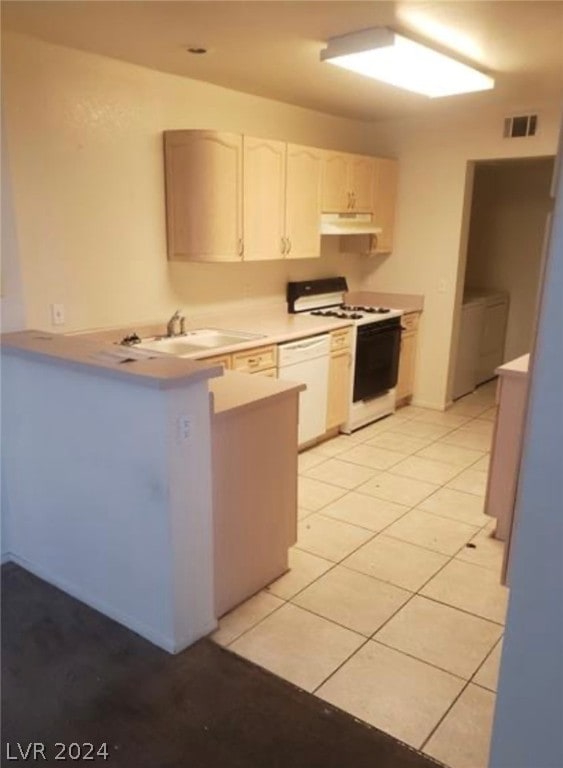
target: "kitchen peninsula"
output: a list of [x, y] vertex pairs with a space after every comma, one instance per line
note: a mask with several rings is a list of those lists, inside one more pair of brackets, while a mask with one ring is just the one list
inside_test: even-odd
[[[4, 551], [14, 561], [171, 652], [177, 652], [214, 629], [217, 617], [214, 584], [213, 488], [211, 419], [223, 420], [252, 408], [281, 403], [293, 417], [295, 474], [298, 385], [263, 379], [244, 391], [234, 383], [212, 384], [223, 372], [220, 366], [169, 356], [156, 356], [87, 337], [54, 335], [37, 331], [25, 331], [2, 336], [3, 461], [2, 491]], [[290, 513], [281, 524], [289, 545], [292, 525]], [[210, 412], [209, 385], [214, 391], [215, 413]], [[287, 566], [282, 557], [277, 560], [282, 573]]]

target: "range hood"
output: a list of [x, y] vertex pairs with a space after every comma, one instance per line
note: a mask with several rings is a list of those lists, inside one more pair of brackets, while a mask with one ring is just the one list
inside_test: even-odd
[[372, 215], [368, 213], [326, 213], [321, 215], [321, 235], [367, 235], [378, 234], [382, 232], [381, 227], [377, 227], [373, 222]]

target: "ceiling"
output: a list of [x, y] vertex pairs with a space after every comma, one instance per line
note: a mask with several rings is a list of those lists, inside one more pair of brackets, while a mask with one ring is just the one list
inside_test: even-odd
[[[109, 56], [165, 72], [218, 84], [226, 87], [333, 114], [364, 120], [375, 120], [440, 111], [455, 105], [473, 108], [490, 105], [506, 105], [507, 109], [525, 110], [562, 97], [563, 89], [563, 1], [523, 0], [410, 2], [301, 0], [296, 2], [261, 0], [250, 2], [203, 0], [199, 2], [76, 0], [10, 0], [2, 2], [2, 27], [26, 33], [51, 42]], [[382, 24], [441, 45], [495, 76], [495, 90], [434, 100], [388, 86], [319, 61], [319, 54], [329, 37]], [[199, 45], [209, 50], [205, 55], [188, 54], [186, 47]]]

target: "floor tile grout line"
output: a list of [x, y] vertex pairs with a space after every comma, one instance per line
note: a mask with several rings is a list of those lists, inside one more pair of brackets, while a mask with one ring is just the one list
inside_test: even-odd
[[[376, 537], [385, 533], [388, 537], [427, 551], [442, 555], [446, 557], [455, 558], [465, 549], [468, 542], [470, 541], [487, 526], [489, 521], [485, 522], [481, 527], [464, 521], [457, 520], [441, 515], [436, 514], [435, 516], [455, 523], [457, 522], [476, 529], [466, 543], [460, 546], [453, 555], [433, 549], [429, 547], [386, 533], [388, 529], [411, 512], [416, 510], [430, 515], [435, 514], [419, 508], [418, 504], [407, 508], [400, 516], [377, 531], [359, 525], [354, 523], [327, 515], [322, 511], [335, 502], [329, 502], [320, 509], [310, 513], [342, 523], [367, 532], [373, 533], [372, 537], [361, 544], [338, 562], [341, 563], [363, 546], [369, 543]], [[316, 552], [304, 549], [297, 542], [294, 546], [301, 551], [327, 559], [324, 555], [320, 555]], [[360, 494], [368, 498], [376, 498], [380, 501], [388, 501], [388, 500], [366, 494]], [[476, 563], [468, 563], [472, 565], [478, 565], [483, 568], [488, 568]], [[349, 492], [361, 493], [353, 488]], [[307, 515], [302, 521], [306, 520], [311, 515]], [[419, 504], [423, 503], [427, 499], [423, 499]], [[440, 486], [438, 490], [444, 487]], [[393, 504], [398, 502], [389, 502]]]
[[[244, 636], [247, 632], [256, 627], [263, 621], [281, 608], [289, 603], [301, 608], [303, 610], [309, 610], [296, 604], [292, 603], [292, 599], [298, 595], [325, 575], [336, 568], [339, 565], [341, 565], [349, 570], [355, 570], [347, 566], [344, 565], [344, 561], [362, 547], [372, 541], [387, 530], [392, 525], [418, 506], [431, 496], [446, 485], [446, 483], [434, 484], [438, 486], [436, 490], [424, 499], [423, 499], [417, 504], [411, 506], [403, 505], [407, 507], [402, 515], [397, 518], [379, 531], [373, 532], [369, 529], [366, 529], [361, 526], [354, 526], [356, 527], [374, 534], [360, 545], [349, 553], [343, 558], [337, 562], [334, 562], [330, 567], [311, 582], [293, 595], [291, 598], [284, 598], [280, 597], [274, 593], [270, 593], [282, 602], [278, 606], [264, 617], [241, 633], [228, 644], [224, 647], [228, 647], [237, 640]], [[381, 645], [386, 645], [383, 643], [375, 640], [375, 635], [399, 612], [417, 595], [454, 609], [455, 610], [459, 610], [469, 615], [488, 621], [504, 628], [504, 625], [497, 622], [491, 622], [491, 620], [465, 610], [434, 599], [421, 594], [421, 590], [434, 578], [453, 560], [462, 552], [466, 545], [463, 545], [454, 555], [449, 556], [444, 553], [437, 553], [449, 558], [427, 581], [422, 584], [416, 592], [411, 593], [411, 595], [386, 621], [351, 654], [330, 675], [312, 691], [315, 692], [345, 663], [371, 640], [375, 642], [380, 642]], [[459, 697], [467, 687], [469, 681], [459, 694], [435, 727], [430, 733], [419, 749], [423, 748], [451, 709]], [[460, 425], [447, 431], [442, 435], [429, 443], [423, 448], [417, 450], [423, 450], [440, 441], [444, 437], [445, 437], [455, 430], [460, 428]], [[331, 504], [339, 499], [335, 499], [315, 510], [309, 510], [302, 508], [308, 513], [304, 519], [305, 519], [311, 514], [322, 514], [322, 510], [329, 506]], [[354, 632], [359, 635], [364, 636], [358, 632], [338, 623], [319, 614], [316, 614], [312, 611], [309, 612], [322, 618], [336, 625]], [[403, 587], [399, 587], [399, 585], [395, 585], [390, 582], [385, 582], [372, 576], [369, 574], [362, 574], [375, 581], [379, 581], [383, 583], [387, 583], [391, 585], [409, 592]], [[493, 647], [477, 669], [473, 674], [472, 679], [483, 665], [498, 643], [501, 638], [499, 640]], [[354, 488], [350, 489], [344, 489], [344, 492], [338, 498], [340, 499], [348, 493], [353, 492], [362, 493]], [[474, 535], [476, 535], [486, 527], [487, 523], [486, 523], [479, 527], [466, 523], [468, 525], [477, 529]], [[463, 468], [458, 474], [473, 466], [484, 457], [481, 457], [471, 464]], [[331, 456], [327, 456], [319, 462], [317, 466], [332, 458], [334, 458], [339, 455], [337, 454]], [[403, 458], [409, 456], [416, 455], [419, 451], [415, 451], [406, 454], [402, 453]], [[480, 414], [476, 414], [468, 419], [465, 424], [470, 423], [473, 419], [478, 418]], [[360, 446], [369, 440], [373, 439], [373, 436], [368, 436], [364, 440], [359, 442]], [[411, 421], [415, 421], [417, 414], [409, 418], [405, 419], [404, 423]], [[437, 669], [456, 676], [455, 673], [452, 673], [439, 667], [434, 667]], [[431, 666], [435, 666], [423, 660], [413, 656], [412, 658], [416, 659]], [[386, 431], [393, 431], [393, 427], [391, 425], [388, 430], [382, 430], [382, 433]], [[398, 649], [393, 649], [407, 656], [409, 655]], [[375, 470], [374, 468], [368, 467], [370, 469], [374, 469], [374, 472], [388, 471], [386, 470]], [[349, 523], [346, 521], [339, 521], [349, 525], [354, 525], [353, 523]], [[476, 494], [470, 494], [470, 492], [458, 491], [462, 493], [467, 493], [471, 495], [478, 495]], [[371, 494], [360, 494], [370, 498]], [[306, 550], [300, 550], [314, 555], [316, 553], [310, 553]], [[323, 516], [332, 519], [338, 519], [336, 518], [331, 518], [327, 515]], [[479, 565], [472, 563], [466, 563], [469, 565]], [[489, 410], [490, 406], [481, 411]], [[389, 501], [385, 499], [378, 499], [381, 501]], [[350, 449], [343, 449], [343, 453]], [[333, 486], [335, 487], [342, 488], [342, 486]], [[418, 547], [422, 549], [427, 549], [424, 547]], [[458, 476], [457, 473], [452, 479]], [[399, 459], [398, 463], [404, 459]], [[427, 550], [430, 551], [435, 552], [435, 550]], [[358, 573], [363, 573], [359, 571], [355, 571]], [[484, 690], [490, 690], [484, 687]], [[489, 453], [481, 451], [485, 454]], [[417, 478], [409, 478], [413, 480]], [[371, 497], [375, 499], [379, 497]], [[465, 521], [457, 521], [461, 523]], [[408, 544], [412, 542], [404, 542]], [[420, 546], [415, 544], [412, 546]], [[350, 447], [353, 448], [354, 444]], [[444, 518], [445, 519], [452, 519], [450, 518]], [[477, 685], [479, 684], [473, 683], [473, 684]]]
[[313, 695], [322, 700], [320, 696], [317, 695], [317, 693], [321, 687], [325, 685], [333, 676], [363, 648], [370, 642], [370, 638], [365, 638], [365, 642], [364, 642], [359, 646], [351, 653], [325, 678], [314, 688], [310, 691]]
[[450, 704], [442, 716], [431, 730], [428, 735], [423, 741], [418, 749], [422, 752], [428, 743], [446, 718], [469, 685], [469, 681], [466, 681], [465, 685], [462, 688], [457, 695]]
[[[478, 667], [473, 674], [470, 680], [474, 684], [484, 688], [487, 690], [493, 690], [486, 686], [475, 682], [474, 679], [484, 665], [489, 659], [493, 653], [502, 641], [504, 637], [504, 630], [502, 634]], [[496, 694], [496, 689], [492, 691]]]
[[[467, 678], [460, 674], [447, 669], [427, 660], [417, 656], [402, 649], [396, 647], [387, 642], [385, 642], [375, 636], [371, 636], [369, 639], [373, 642], [424, 664], [438, 671], [443, 672], [456, 678], [464, 682], [465, 683], [470, 681], [470, 678]], [[377, 630], [378, 633], [381, 630]]]
[[417, 592], [416, 595], [420, 597], [435, 603], [458, 611], [466, 615], [474, 617], [488, 622], [504, 629], [505, 629], [505, 623], [495, 620], [483, 615], [472, 612], [467, 609], [462, 608], [457, 605], [455, 605], [448, 603], [431, 596]]

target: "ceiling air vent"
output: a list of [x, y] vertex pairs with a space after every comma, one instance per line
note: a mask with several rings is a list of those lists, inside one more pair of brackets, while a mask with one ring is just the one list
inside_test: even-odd
[[504, 123], [504, 129], [503, 136], [506, 138], [511, 138], [533, 136], [536, 134], [537, 129], [538, 117], [536, 113], [531, 115], [519, 115], [505, 118]]

